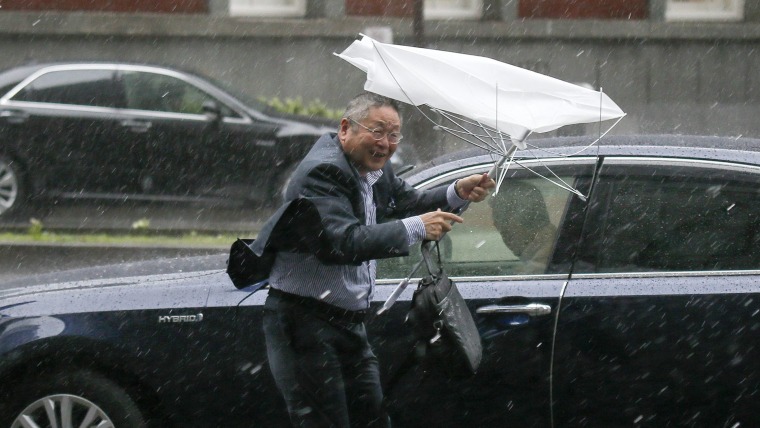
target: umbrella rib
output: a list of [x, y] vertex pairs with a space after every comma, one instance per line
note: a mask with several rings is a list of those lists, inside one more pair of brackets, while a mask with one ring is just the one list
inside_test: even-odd
[[[446, 111], [434, 108], [434, 110], [438, 112], [449, 121], [463, 130], [463, 132], [477, 139], [488, 148], [480, 146], [469, 140], [464, 140], [480, 148], [499, 154], [505, 153], [507, 151], [499, 151], [500, 147], [496, 144], [486, 140], [494, 141], [495, 138], [489, 132], [490, 127], [488, 127], [479, 122], [466, 120], [461, 117], [461, 116], [447, 112]], [[486, 135], [475, 134], [475, 133], [467, 129], [462, 123], [470, 125], [478, 127], [484, 131]], [[452, 134], [457, 131], [450, 128], [439, 125], [443, 129], [448, 131]], [[496, 130], [499, 135], [509, 135]], [[457, 120], [461, 121], [463, 123], [456, 122]]]
[[[438, 112], [449, 121], [460, 128], [461, 131], [456, 130], [449, 127], [434, 123], [435, 124], [445, 131], [457, 137], [470, 144], [482, 149], [490, 152], [499, 153], [496, 147], [495, 147], [479, 135], [474, 133], [453, 119], [454, 115], [439, 109], [433, 109]], [[478, 140], [482, 145], [461, 136], [460, 133], [468, 135]], [[471, 125], [476, 126], [473, 122]]]
[[467, 143], [483, 150], [489, 153], [495, 153], [488, 144], [484, 142], [484, 145], [481, 145], [473, 141], [462, 136], [461, 134], [474, 135], [466, 131], [457, 131], [446, 127], [441, 125], [436, 124], [439, 128], [453, 136]]
[[566, 183], [553, 172], [550, 168], [546, 167], [546, 169], [553, 173], [551, 174], [558, 179], [561, 183], [556, 182], [553, 180], [539, 173], [531, 168], [524, 165], [520, 163], [520, 161], [515, 160], [514, 162], [530, 172], [531, 173], [561, 188], [562, 189], [579, 196], [582, 200], [586, 201], [588, 198], [579, 191]]
[[603, 138], [622, 120], [624, 116], [619, 118], [602, 134], [598, 137], [591, 143], [579, 150], [573, 153], [565, 154], [553, 151], [549, 149], [543, 148], [530, 144], [531, 148], [538, 150], [551, 154], [564, 157], [568, 157], [572, 156], [577, 155], [587, 150], [599, 142]]

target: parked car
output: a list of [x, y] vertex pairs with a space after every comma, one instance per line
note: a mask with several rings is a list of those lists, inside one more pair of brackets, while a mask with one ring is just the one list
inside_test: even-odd
[[25, 66], [0, 72], [0, 215], [11, 213], [35, 195], [65, 199], [93, 199], [151, 201], [271, 201], [319, 135], [337, 129], [337, 122], [326, 119], [292, 116], [276, 113], [256, 101], [243, 102], [207, 79], [187, 72], [156, 66], [109, 63], [68, 63]]
[[[758, 426], [757, 397], [760, 392], [760, 140], [677, 136], [606, 137], [599, 145], [584, 149], [591, 138], [573, 137], [532, 141], [539, 148], [519, 152], [497, 194], [465, 211], [463, 219], [440, 244], [446, 269], [468, 302], [482, 337], [484, 355], [477, 375], [451, 379], [434, 367], [410, 369], [386, 395], [395, 426], [414, 427], [590, 426]], [[24, 426], [27, 419], [52, 427], [45, 405], [83, 414], [89, 409], [118, 427], [135, 427], [147, 419], [160, 426], [287, 426], [286, 410], [269, 372], [261, 322], [266, 290], [235, 289], [224, 271], [224, 255], [190, 263], [201, 271], [170, 273], [160, 261], [121, 269], [115, 278], [101, 267], [92, 278], [83, 271], [65, 281], [33, 285], [20, 281], [0, 295], [0, 426]], [[409, 287], [390, 310], [369, 320], [367, 329], [387, 381], [412, 349], [412, 331], [403, 323], [414, 287]], [[439, 160], [407, 179], [420, 188], [444, 186], [460, 177], [489, 170], [493, 162], [489, 155], [459, 155]], [[373, 306], [377, 310], [419, 255], [380, 261]]]

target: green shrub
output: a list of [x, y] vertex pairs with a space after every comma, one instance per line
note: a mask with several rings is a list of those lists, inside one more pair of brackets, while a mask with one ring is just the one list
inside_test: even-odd
[[301, 97], [280, 99], [279, 97], [268, 98], [260, 96], [259, 100], [279, 112], [289, 114], [309, 116], [317, 116], [332, 119], [341, 119], [343, 111], [338, 109], [330, 109], [325, 103], [318, 99], [313, 100], [307, 103], [304, 102]]
[[35, 240], [39, 240], [42, 238], [43, 232], [44, 227], [42, 222], [35, 218], [31, 218], [30, 223], [28, 229], [28, 234]]

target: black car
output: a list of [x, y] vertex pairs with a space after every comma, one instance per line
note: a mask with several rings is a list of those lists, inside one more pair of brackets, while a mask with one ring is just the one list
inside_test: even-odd
[[[467, 300], [481, 335], [484, 355], [477, 375], [451, 378], [435, 367], [412, 367], [386, 394], [395, 427], [587, 426], [592, 427], [640, 426], [759, 427], [757, 404], [760, 391], [760, 140], [707, 137], [638, 136], [607, 138], [596, 146], [586, 147], [593, 139], [578, 137], [533, 141], [537, 148], [519, 152], [497, 194], [472, 206], [440, 245], [445, 268]], [[235, 289], [224, 271], [225, 255], [200, 259], [117, 267], [118, 274], [77, 272], [40, 286], [22, 282], [0, 294], [0, 425], [23, 426], [29, 420], [50, 427], [48, 407], [80, 415], [92, 409], [97, 421], [133, 428], [148, 419], [156, 426], [287, 426], [286, 410], [269, 373], [261, 321], [266, 290]], [[409, 287], [389, 311], [370, 320], [367, 326], [385, 381], [392, 377], [412, 348], [413, 334], [405, 322], [413, 287]], [[483, 154], [439, 160], [407, 179], [420, 188], [443, 186], [462, 176], [489, 170], [494, 160]], [[373, 305], [377, 309], [420, 255], [380, 261]]]
[[26, 66], [0, 72], [0, 215], [14, 211], [31, 197], [42, 196], [59, 198], [152, 201], [246, 201], [265, 202], [279, 196], [279, 189], [319, 135], [337, 129], [337, 123], [326, 119], [289, 116], [275, 113], [255, 101], [242, 102], [206, 79], [193, 74], [163, 67], [112, 63], [69, 63]]

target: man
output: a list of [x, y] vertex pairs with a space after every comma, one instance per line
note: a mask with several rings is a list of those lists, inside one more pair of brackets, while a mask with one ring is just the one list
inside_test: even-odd
[[368, 343], [364, 321], [374, 291], [375, 259], [406, 255], [411, 245], [424, 239], [437, 240], [450, 230], [452, 222], [463, 222], [460, 217], [443, 209], [457, 209], [468, 201], [481, 202], [495, 183], [485, 175], [474, 175], [460, 180], [448, 187], [420, 193], [395, 176], [388, 162], [402, 138], [397, 102], [372, 93], [362, 93], [349, 103], [337, 133], [321, 137], [298, 167], [286, 192], [287, 203], [270, 218], [257, 239], [253, 249], [263, 259], [273, 260], [269, 278], [270, 290], [265, 306], [264, 325], [270, 369], [285, 400], [292, 425], [300, 427], [386, 427], [391, 423], [383, 408], [378, 362]]

